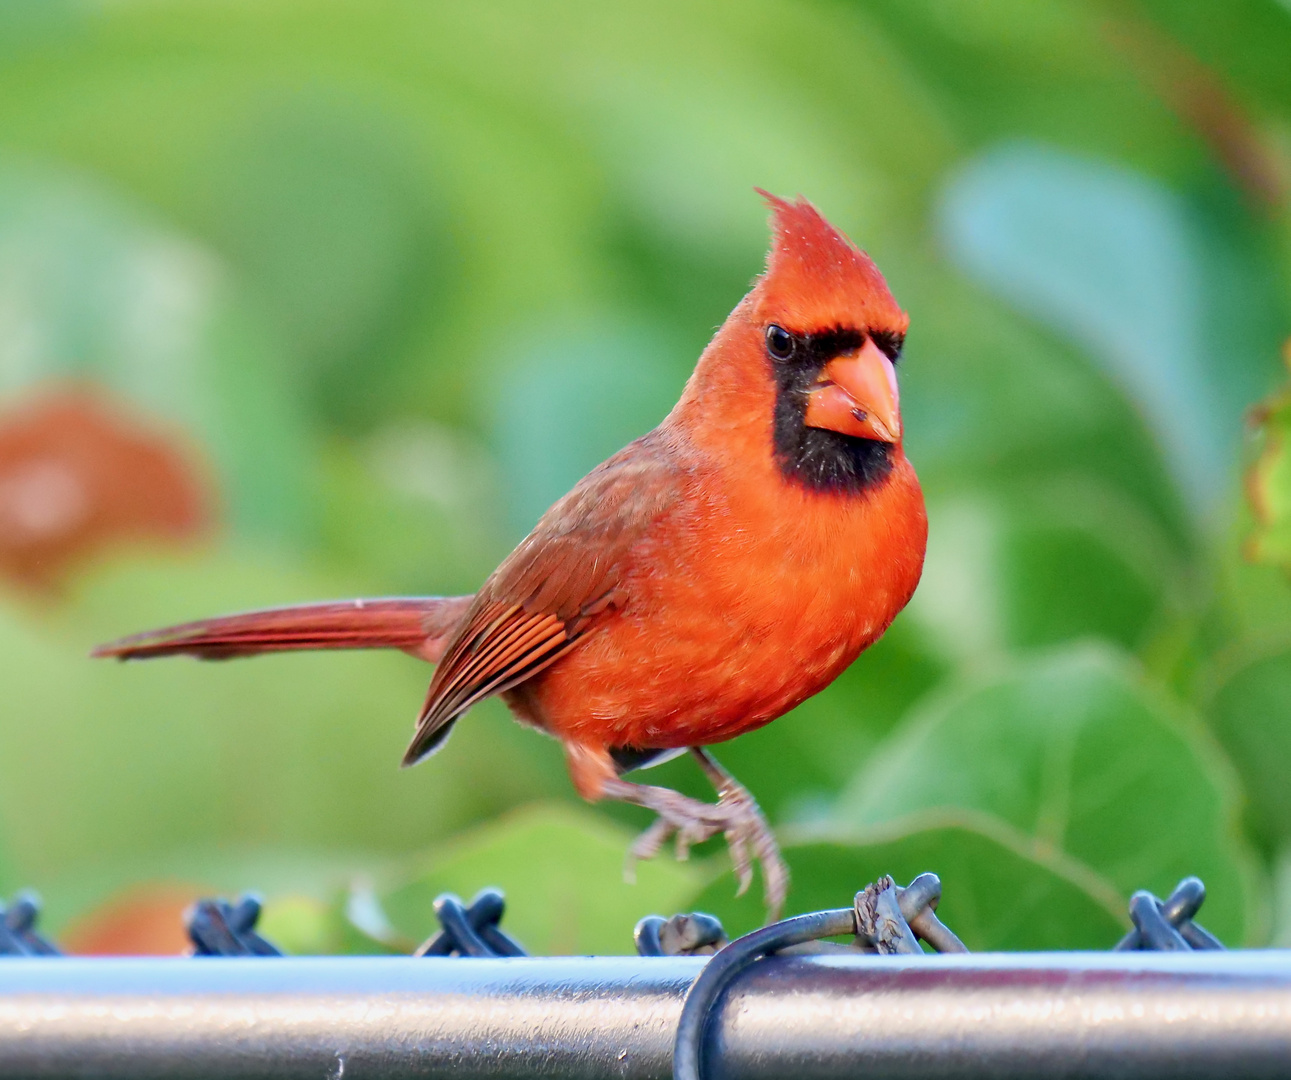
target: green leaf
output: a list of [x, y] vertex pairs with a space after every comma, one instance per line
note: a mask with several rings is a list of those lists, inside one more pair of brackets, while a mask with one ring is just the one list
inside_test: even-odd
[[[1287, 386], [1272, 396], [1255, 410], [1255, 417], [1262, 445], [1258, 455], [1247, 474], [1246, 492], [1256, 520], [1255, 530], [1248, 542], [1247, 555], [1256, 561], [1279, 566], [1291, 574], [1291, 386]], [[1284, 360], [1291, 371], [1291, 340], [1284, 346]]]
[[1242, 779], [1248, 800], [1248, 813], [1257, 835], [1268, 848], [1283, 847], [1291, 836], [1291, 717], [1291, 648], [1264, 645], [1231, 650], [1208, 698], [1206, 712], [1213, 732], [1224, 745]]
[[289, 955], [322, 955], [335, 954], [340, 951], [337, 947], [336, 908], [313, 897], [289, 894], [275, 898], [265, 903], [256, 927], [257, 932]]
[[[985, 495], [1012, 506], [1025, 501], [1058, 503], [1073, 488], [1100, 492], [1099, 503], [1132, 506], [1131, 540], [1140, 532], [1139, 517], [1166, 538], [1176, 559], [1194, 547], [1192, 527], [1150, 431], [1132, 404], [1076, 350], [1035, 327], [1007, 307], [949, 275], [944, 267], [930, 264], [897, 295], [918, 314], [917, 333], [912, 332], [902, 363], [902, 405], [909, 449], [931, 503]], [[1107, 532], [1101, 511], [1091, 523], [1099, 534]], [[939, 537], [933, 516], [932, 542]]]
[[[1001, 146], [964, 168], [948, 187], [942, 213], [949, 247], [965, 269], [1016, 306], [1082, 346], [1142, 409], [1184, 494], [1195, 510], [1213, 509], [1226, 490], [1246, 404], [1266, 384], [1266, 356], [1250, 342], [1226, 340], [1219, 350], [1208, 334], [1218, 320], [1209, 273], [1213, 261], [1221, 266], [1243, 262], [1238, 253], [1208, 254], [1195, 208], [1147, 176], [1044, 146]], [[1262, 297], [1248, 295], [1243, 315], [1263, 320]]]
[[910, 611], [949, 653], [970, 658], [1094, 637], [1109, 640], [1129, 650], [1145, 650], [1181, 610], [1190, 565], [1147, 509], [1108, 483], [1077, 473], [1000, 484], [992, 493], [930, 500], [929, 519], [939, 524], [930, 537], [924, 577]]
[[1223, 939], [1235, 944], [1259, 933], [1250, 857], [1237, 829], [1235, 789], [1221, 751], [1142, 680], [1124, 659], [1103, 647], [1077, 646], [1019, 666], [1013, 671], [937, 701], [912, 717], [862, 769], [839, 802], [835, 820], [854, 827], [890, 822], [934, 808], [961, 808], [994, 815], [1032, 840], [1037, 850], [1048, 850], [1081, 864], [1124, 896], [1144, 887], [1164, 896], [1185, 875], [1198, 874], [1209, 887], [1204, 923]]
[[0, 899], [7, 897], [17, 886], [15, 875], [1, 838], [0, 839]]
[[1131, 650], [1140, 649], [1178, 603], [1187, 570], [1160, 529], [1143, 509], [1108, 486], [1071, 477], [1054, 476], [1046, 483], [1013, 493], [996, 556], [1001, 604], [1008, 642], [1016, 648], [1054, 645], [1084, 637], [1101, 637]]
[[[973, 950], [1107, 949], [1119, 939], [1128, 923], [1118, 897], [1081, 868], [1052, 853], [1041, 853], [1024, 837], [988, 816], [948, 812], [924, 815], [920, 821], [893, 828], [866, 830], [853, 838], [821, 839], [786, 845], [783, 852], [792, 874], [788, 914], [851, 906], [855, 893], [886, 873], [903, 885], [926, 870], [937, 873], [943, 884], [938, 916]], [[685, 910], [709, 911], [719, 916], [731, 937], [755, 929], [764, 919], [760, 899], [753, 890], [737, 900], [728, 877], [718, 877], [693, 899]]]
[[677, 910], [684, 898], [694, 893], [706, 872], [700, 865], [677, 863], [667, 854], [635, 866], [635, 882], [624, 881], [625, 855], [634, 833], [611, 824], [592, 811], [538, 804], [466, 834], [421, 860], [412, 879], [381, 894], [384, 909], [394, 927], [412, 941], [421, 941], [437, 929], [432, 906], [435, 896], [448, 890], [468, 901], [480, 888], [500, 887], [508, 900], [502, 927], [534, 955], [623, 954], [633, 952], [632, 931], [638, 919], [653, 912]]
[[1138, 7], [1198, 60], [1197, 71], [1213, 72], [1238, 91], [1233, 95], [1246, 105], [1257, 104], [1261, 111], [1285, 113], [1291, 98], [1291, 72], [1284, 61], [1291, 48], [1291, 18], [1287, 17], [1286, 5], [1258, 0], [1232, 0], [1219, 10], [1206, 3], [1180, 3], [1175, 0], [1147, 0]]

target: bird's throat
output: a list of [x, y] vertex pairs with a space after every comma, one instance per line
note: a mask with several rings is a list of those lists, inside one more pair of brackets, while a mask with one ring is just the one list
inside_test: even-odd
[[892, 467], [891, 444], [850, 436], [826, 429], [807, 426], [805, 422], [806, 397], [802, 387], [777, 379], [773, 432], [774, 456], [779, 469], [786, 479], [812, 490], [844, 494], [857, 493], [880, 483], [888, 477]]

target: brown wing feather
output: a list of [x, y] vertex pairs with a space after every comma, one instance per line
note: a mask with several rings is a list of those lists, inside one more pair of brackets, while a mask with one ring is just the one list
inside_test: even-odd
[[438, 666], [404, 763], [413, 764], [440, 746], [448, 725], [480, 699], [511, 689], [556, 661], [590, 628], [595, 615], [622, 601], [618, 591], [629, 565], [631, 550], [676, 501], [679, 470], [656, 432], [635, 442], [594, 470], [548, 511], [535, 528], [481, 588]]

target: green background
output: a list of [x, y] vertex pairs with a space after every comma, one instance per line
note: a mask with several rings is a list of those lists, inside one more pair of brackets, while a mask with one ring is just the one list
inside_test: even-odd
[[[912, 321], [900, 374], [908, 450], [927, 492], [931, 532], [924, 584], [890, 633], [832, 687], [779, 722], [717, 750], [772, 816], [795, 876], [789, 911], [841, 906], [876, 875], [941, 874], [944, 918], [972, 948], [1109, 947], [1123, 930], [1128, 894], [1200, 873], [1210, 893], [1201, 921], [1231, 945], [1291, 941], [1291, 587], [1278, 565], [1243, 560], [1247, 408], [1276, 389], [1291, 310], [1291, 8], [1277, 0], [1051, 0], [562, 4], [253, 0], [11, 1], [0, 6], [0, 406], [67, 379], [91, 380], [187, 441], [217, 481], [222, 521], [214, 538], [190, 549], [113, 549], [84, 566], [60, 599], [0, 590], [0, 895], [38, 887], [52, 933], [132, 883], [173, 882], [226, 893], [252, 885], [268, 895], [267, 931], [297, 950], [403, 948], [429, 931], [436, 891], [505, 887], [509, 928], [533, 951], [628, 951], [637, 917], [705, 907], [744, 931], [761, 918], [756, 895], [738, 900], [720, 842], [621, 876], [625, 843], [648, 820], [631, 809], [583, 806], [570, 789], [556, 743], [514, 725], [496, 701], [476, 709], [440, 755], [416, 770], [397, 769], [430, 669], [403, 655], [276, 656], [229, 665], [90, 663], [89, 647], [128, 632], [217, 612], [338, 596], [471, 592], [547, 506], [587, 469], [664, 416], [707, 339], [761, 268], [768, 230], [754, 187], [807, 196], [874, 256]], [[649, 776], [702, 794], [692, 763], [678, 760]]]

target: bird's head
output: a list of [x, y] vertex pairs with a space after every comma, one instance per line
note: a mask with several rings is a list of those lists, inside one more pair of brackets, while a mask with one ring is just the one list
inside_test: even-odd
[[760, 353], [758, 360], [774, 387], [774, 452], [784, 474], [813, 488], [844, 489], [863, 486], [887, 474], [892, 448], [902, 441], [902, 425], [895, 365], [908, 327], [908, 316], [899, 308], [874, 262], [803, 198], [790, 202], [760, 191], [773, 210], [773, 239], [766, 270], [745, 302], [742, 322]]

